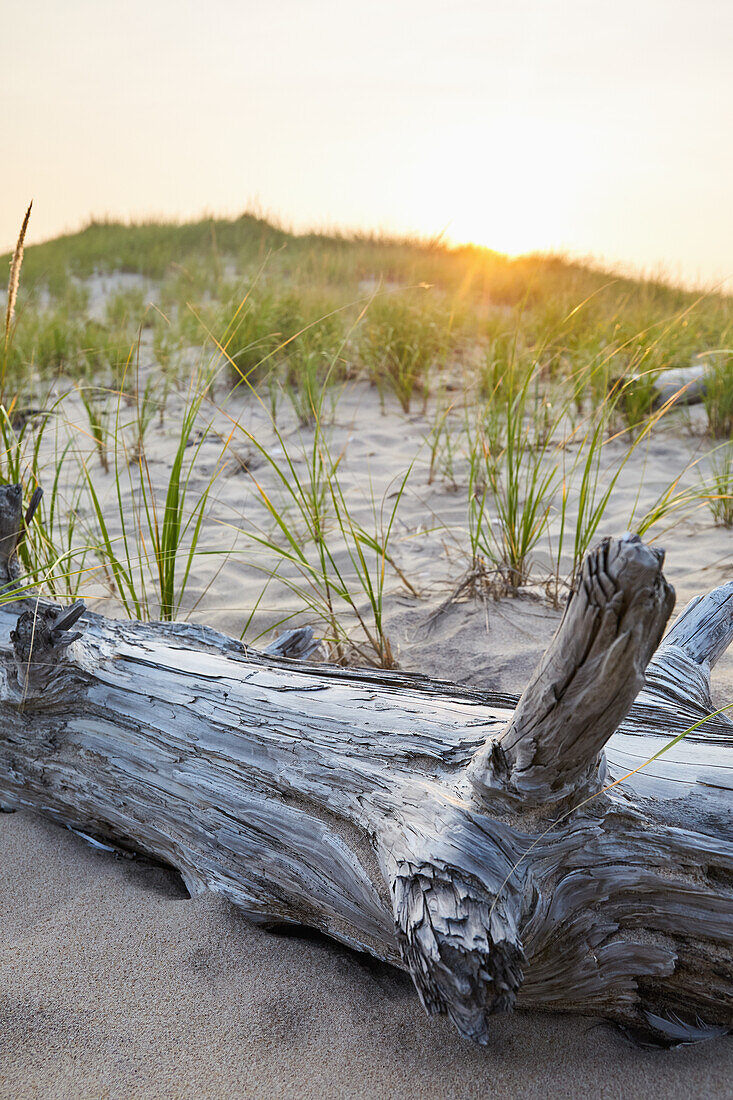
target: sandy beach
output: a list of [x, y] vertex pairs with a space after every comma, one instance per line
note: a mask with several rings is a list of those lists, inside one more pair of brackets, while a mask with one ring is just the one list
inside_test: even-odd
[[733, 1100], [733, 230], [731, 121], [733, 2], [540, 0], [320, 2], [23, 0], [1, 12], [3, 197], [0, 203], [0, 1100]]
[[531, 1012], [494, 1019], [492, 1045], [474, 1049], [442, 1018], [426, 1018], [407, 976], [330, 943], [275, 936], [254, 929], [229, 903], [213, 895], [186, 901], [164, 872], [112, 859], [69, 833], [25, 812], [5, 817], [0, 828], [2, 923], [0, 958], [2, 964], [0, 1094], [5, 1100], [107, 1098], [325, 1097], [533, 1097], [673, 1098], [728, 1095], [733, 1064], [733, 1045], [729, 1039], [672, 1052], [639, 1050], [613, 1028], [599, 1021]]
[[[493, 1019], [491, 1045], [474, 1049], [444, 1020], [425, 1017], [408, 976], [324, 939], [276, 935], [257, 930], [225, 899], [209, 894], [190, 900], [167, 871], [95, 849], [79, 837], [26, 811], [0, 816], [0, 1096], [9, 1100], [64, 1098], [311, 1097], [683, 1097], [728, 1095], [733, 1067], [733, 1043], [725, 1039], [672, 1052], [639, 1049], [616, 1028], [594, 1019], [527, 1012]], [[428, 484], [427, 462], [416, 466], [401, 516], [396, 558], [424, 595], [417, 601], [396, 584], [388, 600], [388, 628], [404, 668], [498, 690], [521, 691], [559, 621], [560, 613], [539, 591], [497, 601], [462, 600], [447, 608], [427, 630], [429, 616], [442, 604], [465, 564], [459, 553], [463, 500], [443, 478]], [[344, 476], [353, 491], [355, 508], [367, 482], [377, 497], [387, 490], [396, 470], [420, 451], [424, 422], [381, 407], [373, 390], [358, 384], [342, 394], [332, 429], [334, 445], [345, 446]], [[701, 508], [658, 539], [667, 549], [666, 575], [678, 592], [678, 605], [731, 577], [731, 533], [715, 526]], [[203, 596], [194, 618], [235, 634], [263, 584], [256, 571], [245, 569], [234, 556], [210, 585], [210, 559], [197, 558], [191, 598]], [[669, 479], [670, 460], [698, 453], [702, 441], [675, 428], [659, 432], [644, 454], [643, 491], [651, 497]], [[219, 478], [211, 531], [238, 515], [253, 514], [255, 488], [243, 471]], [[639, 486], [639, 466], [628, 464], [598, 535], [623, 530]], [[148, 442], [151, 465], [168, 463], [175, 411]], [[718, 705], [733, 701], [733, 655], [722, 658], [714, 679]], [[288, 592], [269, 598], [259, 626], [278, 619], [288, 607]], [[264, 433], [264, 413], [245, 400], [235, 414]], [[196, 476], [206, 480], [216, 451], [197, 465]], [[100, 492], [112, 484], [112, 476], [98, 472]]]
[[731, 140], [733, 2], [557, 0], [339, 3], [23, 0], [1, 13], [3, 197], [0, 207], [0, 1100], [733, 1100], [733, 144]]

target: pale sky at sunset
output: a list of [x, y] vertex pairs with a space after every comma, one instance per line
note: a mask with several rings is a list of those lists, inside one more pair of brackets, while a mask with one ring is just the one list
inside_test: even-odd
[[91, 215], [115, 217], [233, 215], [252, 205], [294, 227], [374, 228], [472, 240], [506, 252], [557, 249], [707, 283], [733, 274], [733, 6], [732, 0], [480, 0], [369, 0], [268, 0], [145, 0], [14, 0], [4, 5], [0, 48], [2, 169], [0, 249], [11, 247], [28, 198], [35, 198], [29, 242], [80, 227]]

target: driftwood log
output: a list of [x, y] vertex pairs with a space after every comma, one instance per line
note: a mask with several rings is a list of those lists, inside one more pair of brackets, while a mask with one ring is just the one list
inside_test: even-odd
[[[408, 970], [428, 1013], [447, 1013], [463, 1036], [486, 1043], [493, 1012], [535, 1007], [601, 1015], [672, 1043], [723, 1034], [733, 1025], [733, 725], [711, 705], [709, 670], [733, 637], [733, 583], [691, 602], [658, 647], [675, 598], [662, 573], [663, 556], [632, 535], [605, 541], [588, 555], [556, 636], [521, 699], [398, 673], [330, 667], [254, 652], [200, 625], [119, 622], [27, 597], [0, 606], [0, 800], [8, 807], [30, 807], [93, 838], [156, 857], [178, 869], [190, 893], [218, 890], [262, 925], [303, 924]], [[0, 489], [0, 582], [13, 586], [22, 518], [20, 489]], [[616, 786], [608, 785], [643, 764], [676, 735], [701, 722], [685, 739]]]

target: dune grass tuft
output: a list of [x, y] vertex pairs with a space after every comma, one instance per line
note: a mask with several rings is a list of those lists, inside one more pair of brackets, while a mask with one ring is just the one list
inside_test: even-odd
[[711, 473], [709, 478], [703, 480], [702, 492], [716, 524], [726, 528], [733, 528], [733, 441], [730, 441], [718, 448], [711, 454]]
[[[426, 540], [443, 522], [428, 515], [450, 492], [463, 519], [444, 531], [468, 560], [468, 593], [515, 594], [541, 585], [557, 604], [593, 540], [605, 532], [619, 483], [666, 433], [729, 440], [733, 431], [733, 372], [729, 353], [733, 300], [721, 293], [697, 294], [653, 280], [635, 280], [556, 256], [503, 257], [487, 250], [363, 235], [291, 234], [252, 215], [183, 225], [95, 223], [79, 234], [25, 249], [30, 206], [12, 256], [0, 377], [0, 477], [21, 482], [30, 498], [40, 483], [45, 491], [22, 548], [24, 569], [60, 599], [88, 590], [133, 617], [193, 614], [219, 570], [233, 564], [261, 576], [263, 594], [243, 620], [247, 638], [297, 615], [316, 623], [330, 657], [392, 666], [398, 659], [386, 612], [392, 587], [419, 599], [421, 588], [400, 564], [404, 504], [425, 492], [426, 521], [409, 537]], [[712, 456], [708, 479], [691, 484], [697, 458], [670, 464], [669, 477], [647, 493], [641, 482], [626, 522], [651, 536], [708, 505], [717, 523], [730, 524], [731, 458], [725, 442]], [[367, 464], [349, 450], [360, 429], [354, 393], [366, 400], [374, 386], [390, 432], [413, 429], [426, 442], [392, 469], [390, 486], [371, 484]], [[660, 404], [659, 387], [668, 371], [706, 361], [704, 410], [683, 411], [674, 399]], [[233, 518], [219, 498], [220, 477], [238, 470], [246, 506]], [[211, 532], [231, 535], [217, 546]]]

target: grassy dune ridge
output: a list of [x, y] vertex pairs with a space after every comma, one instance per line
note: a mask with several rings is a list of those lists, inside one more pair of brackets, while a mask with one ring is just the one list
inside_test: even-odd
[[[679, 522], [733, 525], [733, 299], [720, 293], [697, 294], [655, 280], [637, 281], [556, 256], [505, 257], [484, 249], [364, 236], [293, 235], [257, 217], [180, 224], [93, 224], [79, 233], [25, 249], [17, 304], [1, 353], [3, 451], [0, 477], [46, 491], [22, 549], [26, 579], [59, 598], [96, 598], [107, 611], [141, 617], [205, 616], [224, 577], [256, 577], [258, 593], [241, 612], [240, 631], [250, 639], [289, 621], [314, 621], [330, 658], [392, 664], [397, 660], [388, 632], [388, 596], [488, 599], [532, 590], [559, 604], [587, 547], [605, 530], [620, 485], [638, 470], [627, 526], [651, 538]], [[667, 447], [667, 480], [644, 492], [644, 463]], [[434, 568], [426, 585], [412, 570], [427, 545]], [[691, 409], [680, 398], [702, 380], [703, 406]]]

